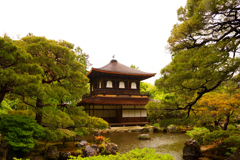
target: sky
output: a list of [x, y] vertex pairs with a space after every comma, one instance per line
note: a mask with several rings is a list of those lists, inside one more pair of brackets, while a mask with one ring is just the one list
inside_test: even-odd
[[90, 56], [89, 60], [92, 65], [89, 69], [92, 67], [99, 68], [107, 64], [111, 61], [113, 54], [118, 62], [127, 66], [134, 65], [142, 71], [152, 73], [157, 73], [155, 76], [144, 81], [154, 85], [155, 80], [160, 78], [160, 73], [161, 69], [171, 62], [171, 56], [166, 50], [168, 37], [170, 36], [173, 25], [177, 23], [177, 9], [186, 5], [186, 0], [97, 0], [40, 0], [0, 0], [0, 37], [7, 33], [13, 39], [17, 39], [26, 36], [29, 32], [36, 36], [44, 36], [48, 39], [63, 40], [73, 43], [75, 47], [80, 46], [84, 52]]

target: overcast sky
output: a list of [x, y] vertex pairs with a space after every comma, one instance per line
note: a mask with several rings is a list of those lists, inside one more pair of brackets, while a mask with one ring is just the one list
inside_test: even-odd
[[37, 36], [44, 36], [49, 39], [57, 40], [62, 39], [72, 43], [76, 46], [80, 46], [84, 52], [90, 56], [91, 67], [98, 68], [103, 66], [110, 62], [114, 54], [118, 62], [128, 66], [132, 64], [138, 67], [143, 71], [157, 74], [156, 76], [144, 81], [154, 84], [155, 80], [160, 77], [160, 70], [168, 64], [171, 60], [171, 56], [165, 51], [165, 47], [172, 28], [177, 21], [177, 9], [182, 6], [185, 6], [187, 0], [102, 0], [70, 0], [66, 1], [56, 0], [0, 0], [0, 36], [6, 33], [12, 38], [17, 39], [17, 35], [24, 37], [30, 32]]

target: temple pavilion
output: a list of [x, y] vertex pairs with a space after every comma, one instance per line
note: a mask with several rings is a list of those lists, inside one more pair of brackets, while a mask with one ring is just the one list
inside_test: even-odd
[[120, 63], [117, 60], [113, 59], [106, 65], [100, 68], [92, 68], [90, 72], [86, 75], [90, 80], [90, 95], [83, 97], [82, 101], [77, 104], [79, 106], [83, 106], [85, 111], [91, 116], [100, 117], [107, 121], [111, 126], [115, 125], [143, 125], [148, 123], [147, 118], [147, 112], [144, 106], [151, 100], [148, 94], [140, 94], [140, 81], [144, 80], [151, 77], [157, 73], [150, 73], [144, 72], [131, 68]]

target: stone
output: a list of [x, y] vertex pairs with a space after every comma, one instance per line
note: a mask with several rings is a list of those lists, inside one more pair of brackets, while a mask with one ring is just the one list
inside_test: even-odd
[[139, 140], [150, 140], [151, 138], [149, 134], [140, 134], [138, 137]]
[[82, 140], [81, 139], [76, 137], [74, 140], [76, 142], [81, 142]]
[[149, 132], [153, 132], [153, 127], [149, 127]]
[[81, 141], [81, 142], [76, 144], [77, 149], [78, 148], [82, 148], [86, 146], [87, 145], [87, 141]]
[[99, 153], [99, 149], [98, 145], [94, 144], [93, 144], [89, 147], [91, 147], [95, 150], [98, 155]]
[[159, 127], [154, 127], [153, 130], [153, 132], [157, 132], [157, 133], [161, 131]]
[[173, 127], [167, 127], [167, 131], [171, 133], [173, 133], [178, 132], [178, 131], [176, 126], [171, 126]]
[[149, 132], [149, 127], [144, 127], [143, 130], [143, 132]]
[[88, 145], [87, 145], [83, 151], [84, 157], [88, 157], [96, 155], [96, 151], [94, 149]]
[[71, 154], [72, 153], [68, 151], [66, 152], [60, 152], [59, 159], [60, 160], [68, 160], [70, 158]]
[[108, 143], [106, 147], [106, 154], [109, 154], [116, 155], [117, 152], [119, 152], [118, 147], [118, 145], [114, 143]]
[[56, 146], [50, 146], [47, 148], [46, 155], [46, 159], [49, 160], [57, 160], [59, 157], [59, 153]]
[[199, 145], [195, 140], [191, 139], [190, 139], [186, 141], [185, 140], [185, 145], [183, 149], [183, 159], [192, 160], [198, 159], [199, 156], [200, 158], [201, 154], [201, 150]]

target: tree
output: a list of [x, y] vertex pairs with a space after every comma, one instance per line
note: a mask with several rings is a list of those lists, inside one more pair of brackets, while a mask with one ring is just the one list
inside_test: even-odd
[[[198, 103], [200, 106], [204, 106], [207, 107], [207, 111], [210, 112], [211, 115], [214, 120], [215, 124], [219, 125], [222, 129], [223, 130], [227, 130], [227, 127], [230, 122], [230, 118], [234, 113], [238, 111], [239, 113], [240, 103], [240, 94], [235, 94], [231, 96], [230, 96], [227, 94], [223, 94], [217, 93], [219, 94], [208, 94], [204, 96], [200, 99]], [[221, 122], [221, 121], [225, 116], [225, 121], [222, 125]]]
[[84, 72], [82, 72], [86, 75], [88, 72], [88, 70], [86, 69], [90, 68], [88, 67], [92, 65], [89, 60], [89, 55], [85, 53], [83, 53], [81, 48], [79, 46], [75, 48], [75, 52], [77, 56], [78, 61], [82, 64], [84, 65]]
[[240, 64], [239, 52], [240, 36], [240, 31], [239, 27], [240, 21], [240, 5], [239, 0], [188, 0], [185, 8], [181, 7], [178, 11], [178, 19], [181, 23], [174, 25], [171, 34], [168, 40], [169, 45], [168, 48], [172, 56], [172, 62], [163, 69], [161, 71], [162, 77], [155, 82], [158, 87], [164, 86], [168, 92], [173, 92], [183, 98], [178, 101], [177, 100], [175, 109], [170, 110], [188, 110], [188, 116], [194, 104], [205, 94], [212, 91], [218, 87], [224, 82], [232, 78], [234, 74], [239, 74], [238, 72]]
[[132, 65], [129, 67], [137, 70], [139, 70], [139, 67], [134, 66], [136, 65]]
[[14, 92], [19, 87], [39, 83], [40, 80], [38, 75], [36, 74], [42, 73], [42, 70], [37, 64], [33, 63], [29, 63], [30, 60], [32, 60], [32, 56], [23, 49], [19, 47], [16, 46], [10, 38], [5, 35], [4, 39], [0, 37], [0, 103], [2, 102], [6, 94], [10, 92]]
[[49, 40], [44, 37], [38, 37], [33, 35], [24, 37], [20, 40], [13, 42], [18, 46], [23, 48], [33, 57], [30, 63], [37, 63], [41, 68], [44, 71], [39, 75], [41, 79], [41, 83], [35, 84], [27, 87], [23, 86], [17, 89], [15, 93], [16, 93], [22, 96], [22, 101], [26, 104], [35, 108], [36, 112], [36, 119], [38, 124], [42, 124], [42, 119], [43, 113], [42, 109], [49, 106], [56, 107], [56, 106], [63, 110], [63, 108], [67, 108], [68, 103], [75, 103], [81, 99], [81, 97], [86, 91], [88, 79], [83, 73], [85, 72], [84, 65], [79, 62], [75, 53], [73, 49], [74, 45], [70, 43], [63, 40], [57, 41], [53, 40]]

